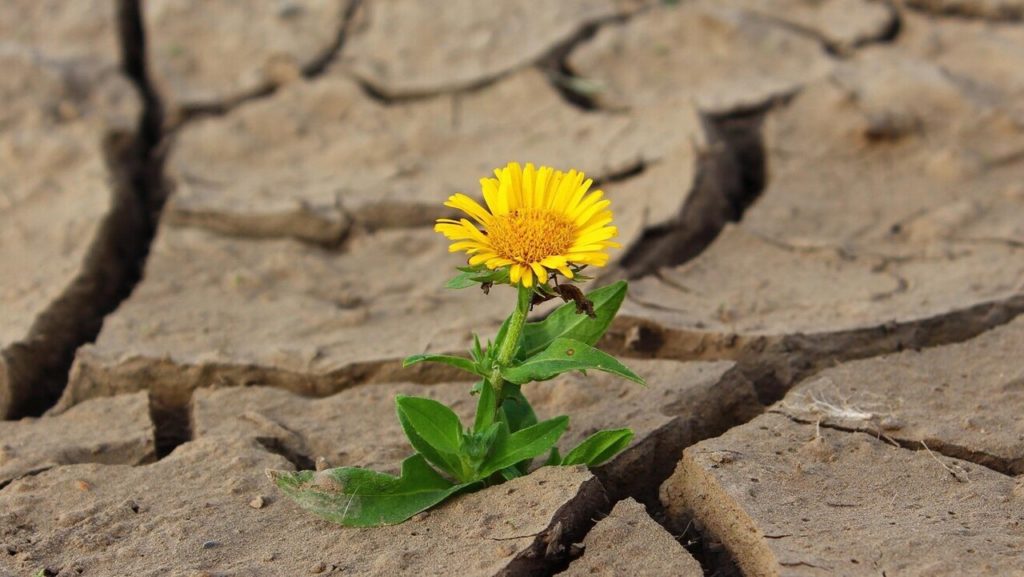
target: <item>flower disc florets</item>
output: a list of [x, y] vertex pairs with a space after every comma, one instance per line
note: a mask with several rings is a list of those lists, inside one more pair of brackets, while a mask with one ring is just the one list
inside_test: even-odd
[[613, 215], [601, 190], [588, 193], [592, 181], [576, 169], [565, 173], [543, 166], [536, 170], [531, 163], [522, 168], [518, 163], [509, 163], [506, 167], [494, 170], [497, 178], [485, 178], [480, 181], [487, 209], [465, 194], [454, 194], [444, 205], [461, 210], [474, 219], [439, 219], [434, 229], [453, 241], [449, 248], [451, 252], [466, 251], [470, 265], [483, 265], [492, 270], [508, 266], [510, 283], [529, 287], [547, 283], [550, 271], [556, 271], [569, 279], [573, 278], [572, 266], [592, 265], [600, 267], [606, 265], [609, 257], [605, 249], [621, 247], [612, 240], [617, 234], [617, 228], [610, 225]]

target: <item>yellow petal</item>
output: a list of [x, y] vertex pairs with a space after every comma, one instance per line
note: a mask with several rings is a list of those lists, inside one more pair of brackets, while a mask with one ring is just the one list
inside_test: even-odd
[[522, 274], [522, 270], [521, 265], [517, 264], [512, 264], [509, 271], [510, 279], [511, 283], [515, 284], [519, 283]]
[[538, 280], [538, 284], [543, 284], [547, 283], [548, 279], [548, 274], [546, 269], [538, 263], [531, 263], [530, 265], [533, 271], [536, 275]]
[[498, 211], [499, 204], [498, 199], [499, 181], [492, 178], [484, 178], [480, 180], [482, 193], [490, 213], [495, 215], [499, 214]]
[[458, 209], [468, 214], [476, 220], [482, 225], [487, 226], [491, 220], [492, 216], [478, 203], [473, 199], [463, 194], [459, 193], [450, 197], [448, 201], [443, 204], [446, 206]]
[[525, 265], [521, 265], [523, 266], [521, 279], [523, 286], [528, 288], [533, 286], [533, 275], [530, 267]]

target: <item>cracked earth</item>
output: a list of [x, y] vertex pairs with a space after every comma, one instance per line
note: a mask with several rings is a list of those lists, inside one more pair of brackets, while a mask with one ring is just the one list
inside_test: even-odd
[[[410, 0], [80, 0], [0, 0], [0, 216], [0, 576], [466, 575], [905, 576], [1024, 575], [1024, 135], [1024, 4], [1018, 0], [592, 0], [423, 3]], [[650, 385], [644, 389], [605, 375], [566, 376], [525, 390], [540, 415], [573, 414], [567, 446], [602, 427], [630, 426], [638, 433], [629, 449], [596, 471], [554, 467], [451, 501], [402, 525], [374, 530], [346, 530], [313, 518], [276, 493], [262, 470], [354, 465], [393, 471], [408, 452], [391, 408], [395, 393], [442, 399], [465, 417], [474, 409], [457, 374], [433, 367], [399, 367], [408, 353], [464, 351], [473, 331], [496, 331], [511, 295], [445, 291], [443, 274], [461, 261], [430, 228], [451, 192], [475, 193], [477, 178], [511, 159], [584, 169], [611, 197], [623, 246], [595, 283], [630, 278], [630, 294], [601, 347], [621, 355]]]

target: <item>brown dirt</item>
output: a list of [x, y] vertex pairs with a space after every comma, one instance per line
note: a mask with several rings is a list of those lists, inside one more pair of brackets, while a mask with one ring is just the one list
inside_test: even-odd
[[[261, 0], [240, 6], [230, 2], [0, 0], [0, 95], [0, 415], [49, 414], [0, 426], [0, 575], [533, 575], [574, 574], [713, 575], [1020, 575], [1024, 547], [1022, 394], [1019, 364], [1024, 306], [1024, 30], [1017, 0], [822, 0], [781, 0], [420, 3], [403, 0]], [[452, 292], [440, 287], [458, 262], [430, 227], [452, 192], [475, 193], [478, 178], [511, 159], [584, 169], [612, 199], [623, 248], [595, 284], [631, 277], [629, 301], [602, 347], [637, 358], [626, 360], [651, 383], [645, 389], [604, 375], [568, 376], [526, 388], [541, 415], [572, 414], [566, 447], [601, 427], [632, 426], [638, 434], [630, 449], [597, 471], [543, 468], [517, 481], [459, 498], [396, 528], [351, 531], [320, 522], [281, 497], [262, 469], [360, 464], [391, 471], [408, 450], [392, 415], [396, 392], [442, 398], [467, 417], [473, 402], [453, 371], [398, 364], [408, 353], [465, 351], [473, 330], [490, 337], [511, 303], [508, 290]]]

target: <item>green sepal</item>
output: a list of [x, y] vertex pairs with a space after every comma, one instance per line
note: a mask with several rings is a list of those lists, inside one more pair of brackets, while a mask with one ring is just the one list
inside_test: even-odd
[[501, 374], [507, 381], [517, 384], [522, 384], [532, 381], [543, 381], [566, 372], [576, 370], [595, 369], [611, 373], [641, 384], [645, 384], [643, 379], [613, 357], [583, 342], [566, 338], [557, 338], [545, 350], [515, 366], [503, 369]]
[[591, 467], [598, 466], [609, 460], [629, 445], [635, 435], [631, 429], [625, 428], [624, 429], [606, 430], [598, 431], [583, 441], [560, 460], [560, 465], [568, 465], [585, 464]]
[[607, 330], [626, 296], [628, 286], [624, 280], [595, 290], [585, 296], [593, 303], [595, 316], [593, 318], [578, 313], [574, 302], [565, 303], [539, 322], [528, 323], [524, 326], [521, 352], [519, 358], [528, 358], [545, 349], [557, 338], [570, 338], [591, 345], [595, 345]]
[[319, 471], [267, 471], [268, 476], [283, 492], [301, 507], [329, 521], [351, 527], [366, 527], [397, 524], [441, 502], [458, 491], [470, 487], [473, 483], [453, 484], [430, 467], [422, 455], [414, 455], [403, 461], [399, 477], [355, 467], [343, 467]]
[[505, 468], [514, 466], [523, 461], [530, 460], [547, 451], [555, 444], [567, 428], [569, 420], [568, 416], [561, 416], [533, 425], [509, 435], [506, 423], [500, 422], [500, 429], [496, 437], [490, 454], [480, 470], [480, 477], [485, 478]]
[[462, 357], [448, 355], [428, 354], [417, 354], [405, 358], [402, 364], [403, 368], [422, 362], [435, 362], [450, 365], [478, 376], [485, 376], [477, 366], [473, 360]]
[[462, 446], [462, 430], [461, 423], [457, 415], [445, 405], [431, 399], [398, 395], [395, 400], [398, 419], [411, 445], [419, 453], [430, 463], [460, 480], [466, 480], [468, 472], [460, 457]]

